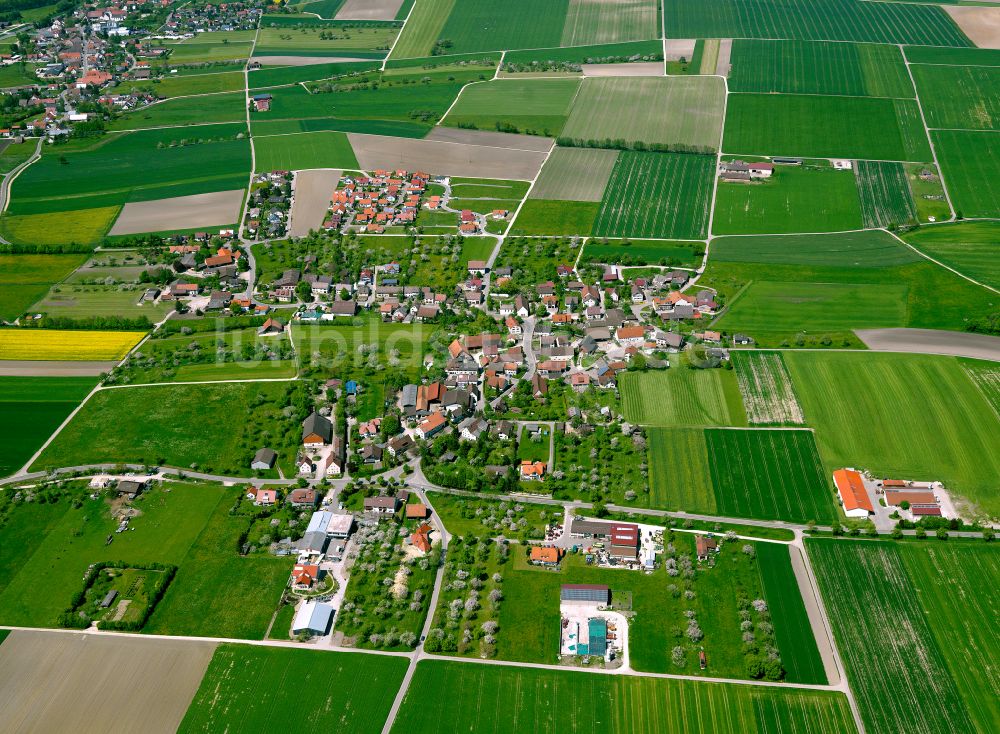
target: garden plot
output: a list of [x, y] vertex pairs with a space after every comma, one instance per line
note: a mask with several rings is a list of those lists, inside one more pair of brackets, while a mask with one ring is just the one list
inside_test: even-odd
[[715, 151], [719, 144], [725, 101], [725, 83], [717, 77], [686, 77], [638, 78], [618, 77], [584, 79], [562, 134], [566, 137], [583, 140], [622, 140], [629, 144], [640, 142], [690, 150]]
[[130, 202], [125, 205], [110, 231], [111, 236], [225, 225], [238, 221], [245, 190], [235, 190], [185, 196], [142, 202]]
[[736, 370], [738, 382], [750, 425], [766, 425], [805, 424], [804, 416], [795, 394], [790, 375], [779, 352], [734, 351], [732, 357]]
[[372, 170], [381, 168], [426, 171], [434, 174], [516, 180], [531, 180], [536, 177], [546, 157], [546, 153], [529, 150], [513, 150], [504, 148], [401, 138], [353, 133], [347, 134], [362, 170]]
[[620, 151], [612, 150], [575, 148], [560, 148], [553, 151], [542, 170], [531, 192], [531, 199], [598, 202], [602, 200]]
[[346, 0], [335, 16], [335, 20], [373, 20], [390, 21], [394, 20], [404, 0]]
[[6, 731], [43, 732], [71, 731], [92, 732], [135, 731], [170, 734], [176, 731], [202, 679], [215, 647], [214, 643], [43, 632], [13, 631], [0, 648], [0, 718]]
[[316, 169], [296, 172], [294, 184], [294, 197], [290, 216], [289, 237], [301, 237], [322, 225], [324, 217], [331, 204], [332, 195], [338, 184], [342, 171], [333, 169]]

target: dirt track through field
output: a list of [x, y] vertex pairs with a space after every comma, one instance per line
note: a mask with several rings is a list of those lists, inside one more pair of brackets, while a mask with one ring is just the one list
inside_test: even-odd
[[548, 152], [555, 142], [552, 138], [547, 137], [455, 128], [440, 126], [436, 126], [423, 140], [477, 145], [543, 152]]
[[963, 32], [980, 48], [995, 49], [1000, 49], [1000, 8], [994, 7], [972, 6], [941, 6], [951, 17]]
[[18, 376], [57, 377], [97, 376], [103, 373], [110, 372], [118, 363], [113, 361], [36, 361], [0, 360], [0, 377]]
[[215, 648], [215, 643], [133, 638], [16, 630], [0, 646], [0, 729], [10, 734], [65, 732], [104, 734], [111, 732], [134, 732], [171, 734], [176, 731], [200, 683]]
[[855, 330], [857, 335], [869, 349], [877, 351], [904, 352], [960, 356], [1000, 362], [1000, 337], [969, 333], [922, 329], [898, 328]]
[[384, 168], [426, 172], [431, 174], [521, 180], [531, 180], [537, 175], [546, 157], [546, 153], [533, 150], [518, 150], [514, 149], [353, 133], [347, 133], [361, 168], [367, 170]]
[[601, 64], [582, 64], [583, 74], [588, 77], [618, 77], [641, 76], [665, 76], [664, 62], [637, 62], [635, 63]]
[[336, 187], [342, 172], [338, 170], [316, 169], [296, 172], [294, 198], [290, 218], [289, 236], [300, 237], [307, 235], [311, 229], [319, 228], [331, 203], [332, 194]]
[[125, 205], [110, 232], [111, 235], [122, 235], [233, 224], [237, 221], [245, 192], [241, 189], [236, 190], [186, 196], [143, 202], [130, 202]]
[[382, 20], [389, 21], [394, 20], [404, 0], [347, 0], [335, 16], [335, 20]]

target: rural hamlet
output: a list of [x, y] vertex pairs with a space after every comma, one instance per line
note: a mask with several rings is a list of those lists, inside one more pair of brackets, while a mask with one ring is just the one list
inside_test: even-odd
[[0, 5], [0, 418], [0, 734], [330, 731], [357, 734], [883, 734], [993, 734], [1000, 731], [1000, 549], [1000, 5], [995, 2], [851, 0], [8, 0]]

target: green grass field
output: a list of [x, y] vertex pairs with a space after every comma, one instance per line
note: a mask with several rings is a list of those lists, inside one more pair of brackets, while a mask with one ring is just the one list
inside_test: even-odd
[[[401, 683], [406, 667], [405, 661], [397, 658], [302, 649], [268, 648], [228, 644], [217, 649], [179, 730], [184, 733], [238, 729], [243, 732], [267, 732], [286, 727], [301, 729], [342, 728], [346, 731], [375, 734], [380, 732], [388, 714], [392, 699], [388, 692], [395, 692]], [[281, 685], [281, 681], [296, 681], [292, 688]], [[239, 707], [232, 707], [234, 700], [243, 702]]]
[[[233, 411], [250, 414], [252, 410], [264, 411], [260, 419], [272, 424], [280, 410], [276, 404], [285, 388], [281, 383], [230, 383], [217, 385], [170, 385], [105, 390], [95, 394], [36, 462], [38, 467], [56, 467], [95, 463], [129, 462], [168, 465], [187, 468], [197, 464], [203, 472], [212, 469], [237, 476], [249, 474], [249, 460], [258, 447], [246, 442], [248, 426], [234, 427], [231, 420]], [[271, 441], [285, 443], [287, 439], [276, 436]], [[93, 442], [93, 435], [100, 433], [101, 441]], [[282, 458], [290, 464], [293, 456]], [[294, 434], [289, 440], [298, 441]]]
[[240, 71], [226, 71], [224, 72], [182, 75], [178, 74], [152, 80], [124, 81], [115, 86], [115, 92], [125, 93], [131, 90], [147, 90], [161, 98], [168, 98], [181, 96], [215, 94], [220, 93], [242, 91], [244, 87], [244, 74]]
[[565, 671], [553, 671], [439, 661], [421, 661], [392, 731], [400, 733], [418, 731], [430, 734], [448, 734], [473, 731], [487, 734], [526, 730], [546, 734], [570, 730], [586, 734], [605, 732], [633, 732], [637, 734], [686, 734], [709, 731], [718, 734], [753, 734], [781, 730], [790, 734], [846, 732], [854, 729], [847, 701], [841, 694], [723, 684], [706, 684], [690, 681], [595, 675]]
[[787, 672], [786, 680], [799, 683], [826, 684], [828, 680], [819, 653], [815, 637], [807, 616], [802, 597], [791, 563], [790, 552], [799, 552], [789, 546], [776, 543], [757, 543], [756, 548], [761, 561], [759, 568], [769, 611], [775, 623], [776, 639], [780, 650], [795, 650], [795, 655], [785, 655], [782, 659]]
[[1000, 69], [995, 67], [926, 65], [915, 64], [911, 67], [929, 128], [1000, 130]]
[[628, 239], [622, 240], [601, 238], [589, 239], [584, 248], [582, 257], [586, 260], [609, 263], [637, 265], [659, 264], [666, 265], [675, 265], [694, 268], [701, 264], [704, 243], [694, 242], [663, 240]]
[[931, 133], [944, 178], [957, 215], [968, 217], [995, 217], [1000, 215], [1000, 186], [997, 182], [997, 177], [1000, 172], [1000, 135], [992, 131], [935, 130]]
[[[934, 589], [925, 579], [910, 577], [899, 546], [888, 542], [809, 540], [807, 546], [849, 680], [867, 730], [941, 732], [976, 731], [967, 706], [958, 689], [932, 631], [933, 624], [922, 608], [924, 594], [915, 593], [914, 579], [927, 591]], [[913, 552], [928, 554], [948, 553], [950, 549], [917, 547]], [[993, 719], [980, 731], [991, 731]], [[955, 609], [952, 620], [966, 611]], [[959, 675], [979, 675], [964, 669]]]
[[718, 148], [725, 106], [725, 85], [717, 77], [617, 77], [589, 78], [584, 80], [562, 134], [566, 137], [584, 140], [620, 139], [628, 143], [643, 143], [693, 147], [703, 152], [713, 152]]
[[747, 263], [874, 268], [894, 266], [921, 261], [920, 256], [900, 244], [898, 240], [884, 232], [871, 231], [831, 234], [776, 237], [724, 237], [713, 240], [711, 255], [714, 262]]
[[940, 650], [971, 717], [981, 733], [989, 732], [1000, 717], [1000, 682], [991, 674], [992, 662], [1000, 645], [1000, 631], [995, 624], [982, 624], [983, 620], [996, 619], [1000, 613], [1000, 604], [994, 591], [1000, 581], [997, 549], [979, 544], [949, 544], [945, 547], [926, 548], [918, 544], [900, 544], [898, 550]]
[[[170, 587], [143, 629], [146, 633], [250, 639], [263, 639], [286, 584], [292, 567], [292, 559], [276, 557], [265, 553], [242, 556], [238, 555], [238, 543], [250, 526], [249, 517], [230, 514], [233, 496], [228, 489], [222, 498], [203, 519], [208, 521], [186, 554]], [[220, 579], [232, 580], [220, 585]]]
[[[110, 229], [120, 210], [120, 205], [75, 210], [57, 211], [45, 213], [11, 214], [10, 209], [0, 219], [0, 231], [6, 239], [17, 244], [77, 244], [92, 245], [97, 244]], [[52, 201], [52, 206], [61, 206], [58, 202]], [[41, 207], [46, 203], [37, 202]], [[17, 206], [12, 204], [11, 210]]]
[[52, 316], [73, 318], [106, 317], [119, 316], [129, 318], [146, 316], [152, 324], [159, 322], [173, 309], [173, 305], [168, 303], [138, 303], [143, 291], [139, 289], [121, 290], [115, 286], [99, 286], [62, 284], [52, 289], [41, 299], [31, 306], [32, 311]]
[[540, 5], [532, 0], [509, 0], [501, 5], [488, 0], [463, 0], [454, 3], [436, 39], [451, 41], [446, 53], [461, 53], [492, 50], [556, 47], [560, 45], [570, 0], [551, 0]]
[[723, 149], [728, 153], [736, 155], [759, 155], [858, 158], [875, 160], [922, 161], [931, 159], [929, 146], [915, 100], [807, 95], [734, 94], [729, 96]]
[[12, 474], [24, 464], [90, 391], [96, 383], [96, 378], [26, 377], [0, 377], [0, 411], [6, 418], [0, 427], [0, 477]]
[[706, 441], [717, 510], [723, 516], [783, 520], [802, 523], [813, 520], [825, 525], [837, 517], [830, 484], [826, 479], [812, 433], [806, 430], [757, 430], [751, 431], [711, 429], [706, 431]]
[[879, 476], [942, 481], [954, 495], [958, 494], [987, 514], [998, 515], [1000, 505], [991, 480], [1000, 470], [1000, 419], [957, 360], [949, 357], [863, 353], [789, 352], [783, 354], [808, 423], [815, 428], [820, 452], [828, 469], [847, 466], [869, 469]]
[[418, 58], [429, 56], [457, 0], [422, 0], [422, 2], [416, 3], [392, 51], [392, 59]]
[[708, 6], [675, 0], [664, 0], [664, 24], [669, 38], [779, 38], [966, 47], [973, 45], [940, 8], [930, 5], [913, 5], [906, 3], [868, 3], [851, 0], [789, 0], [780, 4], [769, 0], [715, 0]]
[[[244, 125], [206, 125], [193, 128], [151, 130], [107, 135], [96, 140], [86, 138], [46, 150], [41, 159], [23, 172], [13, 184], [8, 215], [30, 215], [74, 212], [59, 220], [46, 223], [57, 233], [83, 218], [79, 212], [110, 213], [103, 218], [105, 230], [117, 212], [117, 206], [130, 201], [144, 201], [245, 187], [250, 166], [250, 153]], [[63, 190], [68, 176], [76, 182], [71, 190]], [[35, 242], [47, 242], [40, 237]]]
[[587, 236], [592, 232], [595, 220], [601, 207], [598, 202], [586, 202], [550, 200], [527, 198], [511, 228], [512, 234], [539, 235], [570, 235]]
[[904, 326], [907, 321], [907, 286], [903, 284], [821, 283], [790, 282], [754, 280], [740, 296], [728, 304], [728, 309], [715, 324], [722, 329], [756, 334], [769, 331], [796, 332], [845, 332], [853, 329]]
[[321, 63], [296, 66], [266, 66], [249, 74], [250, 89], [268, 88], [282, 85], [321, 80], [336, 76], [363, 71], [377, 70], [380, 62], [374, 61]]
[[43, 296], [53, 284], [62, 280], [68, 276], [87, 259], [85, 255], [43, 255], [21, 254], [12, 255], [0, 254], [0, 320], [14, 320], [24, 312], [30, 305]]
[[[20, 566], [0, 593], [0, 622], [12, 625], [35, 626], [57, 626], [59, 616], [69, 605], [73, 594], [82, 588], [81, 580], [89, 565], [99, 561], [123, 560], [132, 563], [166, 563], [181, 566], [225, 493], [220, 487], [173, 484], [144, 494], [136, 503], [142, 514], [131, 522], [135, 530], [118, 535], [113, 534], [119, 522], [113, 518], [106, 498], [84, 499], [80, 507], [72, 507], [66, 499], [46, 508], [48, 517], [40, 524], [49, 531], [39, 540], [37, 548]], [[0, 530], [0, 536], [12, 532], [16, 538], [20, 522], [38, 521], [37, 513], [17, 508], [8, 524]], [[37, 593], [37, 578], [46, 578], [46, 594]], [[115, 537], [110, 545], [105, 541], [110, 534]]]
[[[246, 95], [242, 92], [236, 92], [169, 99], [124, 115], [109, 126], [114, 130], [132, 130], [170, 126], [185, 126], [194, 123], [235, 123], [246, 119]], [[189, 80], [198, 77], [185, 77]]]
[[667, 153], [643, 153], [622, 151], [616, 161], [593, 228], [593, 235], [601, 237], [638, 237], [699, 240], [706, 236], [711, 199], [715, 160], [709, 156]]
[[254, 51], [255, 55], [295, 55], [302, 56], [383, 57], [389, 50], [399, 30], [397, 26], [391, 24], [365, 25], [318, 24], [314, 22], [296, 27], [283, 23], [275, 25], [270, 18], [263, 18]]
[[935, 64], [965, 66], [1000, 66], [1000, 50], [975, 48], [953, 48], [929, 46], [912, 46], [905, 48], [905, 54], [908, 61], [912, 64]]
[[717, 369], [700, 370], [676, 367], [668, 370], [623, 374], [620, 381], [624, 416], [632, 423], [660, 427], [733, 426], [746, 426], [746, 419], [735, 376], [732, 371]]
[[712, 225], [713, 234], [743, 234], [788, 233], [843, 231], [862, 228], [861, 207], [854, 179], [850, 172], [838, 171], [827, 165], [811, 166], [777, 167], [773, 175], [758, 182], [720, 182], [716, 191], [715, 214]]
[[580, 79], [499, 79], [465, 86], [443, 123], [452, 126], [551, 136], [558, 136], [563, 129], [580, 86]]
[[738, 39], [733, 42], [728, 88], [732, 92], [744, 92], [837, 95], [914, 98], [914, 92], [899, 48], [887, 45], [859, 44], [804, 41], [773, 41]]
[[1000, 224], [984, 221], [952, 224], [923, 228], [907, 233], [903, 237], [908, 243], [937, 260], [972, 278], [995, 288], [1000, 288]]
[[855, 172], [864, 226], [868, 228], [890, 227], [917, 222], [916, 205], [907, 179], [907, 175], [903, 164], [891, 162], [861, 161], [854, 161]]
[[648, 428], [647, 436], [650, 494], [650, 506], [654, 508], [716, 514], [717, 506], [711, 478], [705, 432], [702, 428]]
[[27, 160], [34, 154], [37, 144], [38, 143], [31, 140], [27, 140], [21, 143], [12, 143], [4, 147], [0, 152], [0, 173], [7, 173], [11, 171], [23, 162]]
[[356, 169], [358, 165], [354, 152], [346, 135], [341, 132], [314, 132], [298, 134], [256, 137], [255, 143], [257, 171], [288, 170], [297, 170], [311, 168], [343, 168]]

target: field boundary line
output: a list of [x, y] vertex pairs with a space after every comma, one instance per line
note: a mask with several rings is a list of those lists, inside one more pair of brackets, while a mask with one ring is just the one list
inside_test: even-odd
[[888, 230], [884, 230], [899, 242], [919, 255], [929, 261], [976, 285], [1000, 295], [1000, 289], [991, 286], [978, 281], [971, 277], [964, 274], [923, 252], [901, 238], [896, 234]]
[[[405, 29], [407, 23], [412, 15], [415, 8], [419, 0], [414, 0], [414, 1], [402, 23], [399, 27], [399, 31], [396, 36], [389, 50], [383, 59], [379, 70], [385, 72], [386, 65], [393, 53], [395, 48]], [[260, 17], [263, 18], [263, 12]]]
[[929, 128], [916, 82], [902, 44], [898, 47], [903, 58], [905, 67], [914, 90], [918, 110], [932, 156], [950, 213], [949, 221], [954, 221], [956, 217], [956, 211], [951, 199], [950, 193], [938, 158], [935, 144]]

